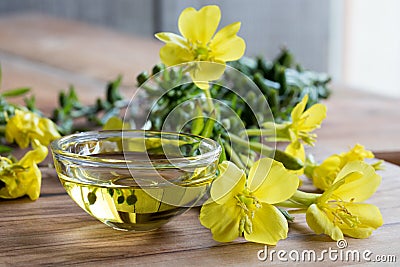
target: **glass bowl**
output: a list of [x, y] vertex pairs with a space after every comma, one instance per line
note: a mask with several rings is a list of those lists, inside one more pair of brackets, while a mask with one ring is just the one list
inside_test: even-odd
[[201, 205], [212, 181], [216, 176], [218, 160], [221, 150], [220, 146], [213, 140], [187, 134], [133, 130], [121, 131], [96, 131], [79, 133], [63, 137], [51, 143], [51, 147], [56, 171], [63, 186], [70, 196], [81, 208], [94, 217], [107, 225], [120, 230], [146, 231], [155, 229], [166, 223], [172, 218], [197, 205]]

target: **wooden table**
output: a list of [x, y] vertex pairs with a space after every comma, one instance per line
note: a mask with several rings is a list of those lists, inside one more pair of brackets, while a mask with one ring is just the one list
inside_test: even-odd
[[[274, 264], [283, 266], [288, 264], [279, 260], [260, 262], [257, 257], [258, 250], [264, 249], [264, 245], [248, 243], [240, 239], [232, 243], [222, 244], [213, 241], [210, 232], [199, 224], [197, 209], [193, 209], [158, 230], [148, 233], [133, 233], [116, 231], [98, 222], [83, 211], [68, 197], [58, 180], [53, 169], [42, 167], [43, 177], [41, 197], [33, 203], [26, 198], [14, 200], [0, 200], [0, 266], [71, 265], [81, 264], [96, 265], [194, 265], [198, 266], [231, 265], [259, 265]], [[74, 84], [83, 100], [91, 102], [95, 96], [103, 95], [106, 82], [120, 74], [124, 75], [124, 90], [128, 93], [134, 90], [135, 76], [141, 71], [149, 68], [158, 61], [158, 50], [161, 44], [155, 41], [124, 35], [87, 25], [34, 15], [0, 17], [0, 59], [3, 71], [3, 88], [11, 88], [19, 86], [31, 86], [37, 97], [38, 104], [46, 111], [52, 110], [59, 90], [67, 88], [69, 84]], [[400, 132], [399, 99], [390, 99], [350, 90], [335, 90], [334, 94], [326, 103], [328, 107], [328, 117], [319, 133], [317, 148], [312, 151], [321, 159], [330, 152], [340, 152], [358, 142], [375, 151], [379, 151], [381, 156], [390, 156], [394, 162], [399, 159], [400, 143], [396, 142]], [[397, 235], [400, 230], [399, 207], [400, 183], [400, 167], [386, 163], [386, 170], [380, 173], [383, 178], [382, 185], [368, 203], [379, 205], [385, 222], [369, 239], [361, 240], [347, 238], [348, 249], [362, 251], [368, 248], [375, 255], [394, 255], [400, 261], [400, 242]], [[283, 250], [314, 250], [318, 253], [325, 249], [337, 249], [336, 244], [326, 237], [313, 234], [306, 226], [304, 216], [298, 216], [290, 228], [289, 238], [268, 249]], [[328, 259], [322, 263], [330, 265], [338, 264], [365, 264], [365, 262], [333, 262]]]

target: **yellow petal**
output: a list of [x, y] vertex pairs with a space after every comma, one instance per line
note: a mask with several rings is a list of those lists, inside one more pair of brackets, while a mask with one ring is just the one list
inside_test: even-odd
[[366, 238], [370, 236], [374, 230], [383, 225], [383, 221], [382, 216], [379, 210], [375, 205], [363, 203], [347, 203], [346, 208], [351, 214], [357, 216], [361, 224], [356, 227], [351, 228], [346, 225], [343, 227], [341, 227], [342, 231], [345, 235], [350, 236], [356, 238]]
[[302, 143], [298, 141], [294, 141], [296, 142], [292, 142], [286, 147], [285, 152], [296, 158], [300, 159], [304, 164], [305, 160], [305, 151], [304, 147]]
[[339, 227], [334, 224], [327, 216], [324, 212], [320, 210], [316, 204], [312, 204], [307, 210], [306, 215], [306, 220], [309, 227], [317, 234], [321, 234], [323, 233], [328, 235], [334, 240], [340, 240], [344, 238], [342, 232]]
[[339, 195], [335, 194], [336, 190], [342, 186], [347, 182], [355, 181], [363, 176], [363, 173], [362, 173], [358, 171], [354, 171], [346, 174], [342, 179], [335, 181], [332, 185], [328, 187], [322, 195], [318, 198], [318, 202], [321, 203], [326, 203], [333, 198], [336, 202], [338, 197], [341, 199]]
[[246, 240], [253, 242], [272, 245], [275, 245], [278, 241], [287, 237], [288, 229], [288, 224], [286, 219], [279, 210], [275, 207], [266, 203], [262, 203], [262, 207], [256, 210], [254, 216], [252, 220], [252, 232], [249, 234], [245, 232], [244, 233]]
[[305, 95], [301, 101], [294, 107], [291, 113], [291, 117], [293, 122], [300, 120], [300, 118], [304, 111], [308, 101], [308, 95]]
[[[0, 177], [0, 181], [1, 181], [3, 185], [0, 189], [0, 198], [4, 198], [7, 199], [19, 197], [15, 192], [17, 192], [18, 188], [18, 182], [16, 178], [16, 172], [10, 172], [8, 173], [3, 173]], [[7, 159], [3, 158], [2, 157], [0, 163], [3, 171], [11, 168], [13, 164], [12, 163], [12, 162]]]
[[340, 169], [341, 160], [339, 156], [337, 155], [332, 155], [324, 160], [321, 164], [314, 169], [312, 176], [314, 186], [322, 190], [327, 190], [333, 183]]
[[33, 142], [34, 149], [27, 152], [21, 159], [18, 163], [19, 164], [26, 168], [32, 165], [32, 164], [36, 164], [42, 162], [46, 157], [48, 153], [48, 151], [47, 147], [42, 145], [35, 140]]
[[47, 147], [41, 145], [35, 140], [33, 143], [34, 149], [27, 152], [21, 160], [15, 164], [9, 165], [5, 168], [19, 167], [14, 171], [9, 173], [11, 174], [0, 176], [1, 180], [6, 185], [0, 189], [0, 198], [16, 198], [28, 195], [30, 199], [35, 200], [39, 197], [40, 193], [41, 179], [41, 173], [39, 169], [36, 164], [44, 160], [48, 152]]
[[210, 192], [212, 200], [218, 203], [222, 204], [230, 200], [234, 199], [235, 196], [243, 191], [245, 187], [246, 178], [245, 173], [234, 164], [228, 161], [225, 161], [219, 165], [220, 174], [217, 179], [216, 178], [211, 187]]
[[42, 138], [43, 139], [39, 139], [40, 143], [46, 146], [52, 141], [56, 139], [61, 137], [54, 122], [49, 119], [45, 118], [40, 118], [39, 121], [39, 127], [43, 133], [44, 134]]
[[167, 32], [162, 32], [155, 34], [155, 37], [161, 41], [167, 43], [171, 42], [176, 44], [182, 47], [182, 48], [186, 48], [187, 46], [187, 40], [181, 36], [178, 35], [173, 33]]
[[239, 226], [241, 210], [237, 205], [233, 198], [232, 201], [230, 201], [225, 204], [221, 205], [215, 202], [210, 204], [203, 205], [200, 212], [200, 221], [202, 225], [211, 230], [213, 237], [216, 241], [223, 242], [229, 242], [235, 240], [239, 235]]
[[199, 62], [195, 62], [195, 64], [190, 72], [191, 77], [194, 83], [200, 87], [198, 88], [204, 89], [208, 89], [208, 83], [209, 81], [213, 81], [219, 79], [223, 74], [225, 70], [225, 64], [218, 63], [214, 62], [202, 61], [197, 61]]
[[203, 90], [208, 90], [210, 87], [210, 83], [207, 81], [197, 81], [195, 80], [193, 81], [195, 85], [199, 88]]
[[103, 128], [103, 130], [116, 130], [129, 129], [131, 128], [130, 123], [126, 122], [125, 124], [124, 122], [121, 118], [113, 116], [114, 117], [110, 117], [104, 125]]
[[310, 132], [319, 127], [319, 126], [326, 117], [326, 115], [327, 109], [325, 105], [321, 104], [315, 104], [312, 106], [303, 113], [302, 117], [306, 118], [302, 124], [299, 128], [299, 130], [304, 130], [302, 131]]
[[41, 172], [35, 163], [29, 167], [28, 172], [23, 174], [24, 177], [25, 175], [24, 184], [25, 182], [26, 191], [22, 195], [26, 194], [31, 200], [35, 200], [39, 198], [40, 194], [41, 184], [41, 176], [42, 178]]
[[29, 111], [16, 110], [14, 116], [7, 122], [6, 129], [6, 138], [9, 143], [14, 141], [22, 148], [26, 148], [33, 139], [37, 140], [44, 145], [48, 145], [52, 141], [60, 137], [60, 136], [54, 123], [50, 120], [46, 118], [41, 118], [37, 115]]
[[240, 28], [240, 22], [236, 22], [226, 26], [217, 32], [215, 36], [211, 42], [210, 47], [214, 57], [218, 60], [220, 60], [224, 62], [237, 60], [243, 56], [245, 51], [246, 45], [244, 40], [236, 35]]
[[103, 129], [104, 130], [122, 130], [123, 125], [123, 121], [119, 118], [114, 116], [107, 120], [108, 121], [104, 124]]
[[351, 150], [346, 153], [342, 153], [340, 154], [344, 159], [348, 161], [363, 160], [366, 158], [374, 158], [374, 156], [372, 152], [365, 149], [364, 146], [360, 145], [361, 144], [356, 144]]
[[349, 236], [355, 238], [363, 239], [367, 238], [372, 235], [372, 234], [375, 229], [371, 227], [358, 227], [356, 228], [350, 228], [342, 229], [342, 231], [344, 235]]
[[16, 110], [14, 116], [10, 119], [8, 121], [6, 125], [5, 134], [6, 140], [11, 143], [15, 141], [19, 146], [21, 148], [27, 148], [30, 142], [30, 139], [28, 135], [27, 130], [35, 131], [38, 127], [37, 126], [39, 121], [37, 116], [32, 116], [33, 113], [25, 112], [21, 110]]
[[187, 62], [190, 62], [194, 60], [194, 58], [190, 51], [185, 48], [182, 48], [181, 46], [174, 43], [168, 43], [160, 49], [160, 58], [163, 63], [168, 66], [178, 65], [179, 64]]
[[346, 164], [337, 176], [334, 182], [335, 183], [340, 180], [344, 177], [349, 173], [354, 172], [359, 172], [363, 174], [362, 176], [356, 179], [349, 179], [345, 181], [345, 183], [335, 190], [334, 194], [340, 197], [344, 201], [350, 202], [351, 201], [358, 202], [362, 202], [367, 199], [374, 194], [381, 182], [381, 178], [375, 171], [373, 167], [366, 163], [361, 161], [354, 161]]
[[346, 203], [346, 209], [353, 215], [357, 216], [359, 219], [361, 223], [361, 225], [367, 225], [375, 229], [383, 225], [383, 220], [382, 216], [378, 207], [374, 205], [365, 203]]
[[205, 6], [198, 11], [191, 7], [184, 9], [180, 15], [178, 20], [178, 24], [179, 30], [184, 37], [193, 43], [200, 43], [206, 45], [211, 39], [219, 25], [221, 14], [219, 7], [215, 5], [208, 5], [210, 6]]
[[15, 127], [14, 125], [10, 123], [11, 119], [7, 122], [5, 130], [5, 137], [7, 142], [12, 143], [14, 140]]
[[[292, 142], [286, 147], [285, 152], [294, 157], [295, 157], [304, 163], [306, 157], [304, 147], [302, 143], [298, 140], [297, 140], [293, 142]], [[304, 168], [302, 168], [298, 170], [293, 170], [290, 172], [299, 176], [304, 174]]]
[[249, 172], [248, 181], [249, 189], [258, 200], [262, 202], [272, 204], [284, 201], [291, 197], [297, 190], [299, 183], [298, 177], [286, 170], [282, 163], [269, 158], [262, 158], [253, 164]]
[[317, 172], [316, 175], [323, 175], [332, 172], [337, 171], [340, 166], [341, 159], [340, 158], [338, 155], [332, 155], [325, 159], [319, 166], [315, 168], [314, 172]]
[[47, 147], [42, 145], [35, 140], [33, 142], [34, 149], [27, 152], [24, 156], [19, 162], [23, 167], [28, 168], [26, 172], [21, 174], [24, 185], [26, 192], [23, 192], [22, 195], [27, 194], [31, 200], [35, 200], [40, 197], [41, 181], [42, 176], [37, 164], [43, 161], [46, 157], [48, 153]]

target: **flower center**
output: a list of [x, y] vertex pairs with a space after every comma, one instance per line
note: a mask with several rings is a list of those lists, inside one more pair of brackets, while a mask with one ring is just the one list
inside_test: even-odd
[[195, 49], [195, 57], [197, 60], [202, 61], [207, 60], [209, 57], [209, 51], [207, 47], [204, 47], [200, 46]]
[[237, 205], [241, 207], [241, 217], [239, 227], [239, 233], [241, 234], [245, 231], [248, 235], [252, 233], [252, 219], [254, 218], [254, 214], [257, 209], [261, 207], [261, 205], [259, 201], [253, 196], [251, 194], [246, 188], [242, 193], [235, 196], [237, 200]]
[[355, 228], [362, 223], [359, 220], [358, 216], [351, 214], [346, 208], [343, 201], [333, 201], [327, 203], [327, 207], [329, 211], [332, 215], [333, 217], [333, 221], [335, 225], [341, 224], [341, 225], [345, 224], [351, 228]]
[[191, 42], [189, 41], [190, 46], [193, 54], [196, 61], [208, 61], [210, 58], [210, 51], [208, 46], [206, 44], [205, 47], [202, 43], [198, 42]]

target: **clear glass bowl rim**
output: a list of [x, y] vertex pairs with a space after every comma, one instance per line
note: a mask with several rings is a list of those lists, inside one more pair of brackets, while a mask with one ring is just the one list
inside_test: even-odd
[[[106, 130], [104, 131], [90, 131], [67, 135], [51, 142], [50, 146], [55, 160], [66, 160], [72, 163], [79, 165], [115, 168], [129, 168], [152, 169], [158, 169], [182, 167], [194, 167], [207, 166], [217, 160], [222, 150], [219, 144], [212, 139], [186, 133], [140, 130]], [[206, 143], [207, 145], [212, 147], [211, 151], [196, 156], [168, 158], [169, 164], [165, 164], [165, 159], [150, 159], [120, 160], [103, 158], [87, 155], [81, 155], [64, 150], [62, 146], [72, 142], [83, 141], [97, 140], [101, 138], [114, 137], [142, 137], [148, 135], [161, 135], [159, 136], [167, 135], [183, 136], [196, 139]]]

